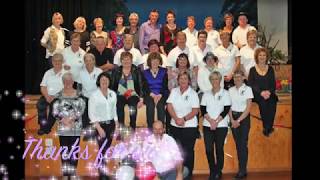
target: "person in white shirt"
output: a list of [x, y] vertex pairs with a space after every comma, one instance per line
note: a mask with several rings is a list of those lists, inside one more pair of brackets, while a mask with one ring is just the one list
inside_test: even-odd
[[[110, 146], [113, 140], [112, 135], [115, 130], [118, 129], [118, 119], [116, 107], [117, 101], [117, 96], [115, 92], [108, 88], [110, 83], [110, 75], [106, 72], [102, 72], [98, 77], [96, 82], [98, 89], [92, 93], [89, 99], [88, 111], [90, 122], [96, 130], [97, 140], [100, 149], [106, 139], [107, 141], [106, 145], [103, 148], [102, 152], [106, 152]], [[105, 176], [105, 174], [99, 169], [100, 176]]]
[[[223, 76], [225, 72], [222, 66], [219, 62], [218, 57], [213, 54], [212, 52], [208, 52], [203, 58], [203, 62], [206, 64], [205, 67], [200, 67], [199, 69], [197, 81], [198, 81], [199, 91], [199, 98], [201, 102], [201, 98], [204, 92], [209, 91], [212, 89], [212, 85], [209, 79], [210, 74], [215, 71], [221, 72], [219, 73]], [[223, 89], [224, 85], [224, 81], [219, 82], [221, 83], [220, 85]]]
[[205, 26], [204, 30], [208, 33], [207, 40], [207, 44], [209, 44], [210, 45], [212, 49], [214, 49], [220, 45], [221, 43], [220, 37], [219, 36], [219, 32], [214, 29], [214, 20], [211, 16], [204, 18], [204, 28]]
[[[230, 97], [228, 91], [219, 86], [222, 80], [222, 76], [218, 71], [214, 71], [209, 76], [212, 87], [211, 91], [205, 92], [202, 98], [201, 103], [201, 110], [203, 117], [204, 115], [203, 126], [204, 138], [206, 153], [210, 171], [210, 179], [221, 179], [223, 166], [224, 166], [224, 144], [225, 140], [228, 130], [229, 117], [227, 116], [230, 109], [231, 103]], [[216, 158], [216, 163], [214, 162]]]
[[84, 67], [84, 62], [83, 58], [85, 54], [85, 52], [84, 50], [80, 48], [80, 34], [78, 33], [73, 33], [70, 38], [71, 40], [71, 46], [68, 47], [64, 49], [62, 53], [65, 61], [64, 62], [64, 69], [71, 72], [73, 76], [73, 78], [78, 84], [79, 80], [79, 74], [80, 70]]
[[249, 30], [247, 34], [247, 42], [249, 43], [240, 49], [241, 63], [241, 67], [243, 70], [245, 74], [245, 77], [248, 78], [250, 69], [256, 65], [254, 58], [254, 53], [256, 49], [261, 48], [261, 46], [257, 44], [257, 31], [255, 30]]
[[229, 89], [229, 92], [231, 100], [231, 110], [229, 111], [229, 115], [232, 126], [231, 128], [234, 140], [235, 140], [237, 152], [238, 160], [238, 164], [239, 170], [235, 177], [235, 178], [240, 179], [246, 177], [247, 173], [248, 149], [248, 140], [250, 128], [250, 111], [252, 100], [254, 96], [253, 95], [252, 88], [248, 86], [244, 83], [244, 72], [240, 70], [236, 70], [233, 77], [235, 85]]
[[45, 62], [45, 66], [46, 70], [52, 68], [52, 56], [56, 53], [61, 53], [62, 51], [65, 47], [64, 42], [65, 44], [65, 29], [61, 27], [61, 24], [63, 24], [63, 17], [59, 12], [55, 12], [52, 17], [52, 25], [45, 30], [40, 42], [42, 47], [46, 48], [46, 54], [45, 58], [47, 59]]
[[191, 67], [192, 67], [196, 66], [196, 62], [194, 62], [190, 55], [190, 53], [189, 49], [186, 45], [186, 35], [184, 32], [180, 31], [181, 32], [178, 32], [176, 36], [177, 36], [177, 46], [170, 51], [167, 57], [167, 60], [168, 64], [167, 64], [169, 72], [172, 68], [176, 68], [176, 63], [178, 56], [182, 53], [184, 53], [189, 56], [189, 59]]
[[122, 65], [121, 64], [120, 56], [122, 52], [130, 52], [133, 56], [133, 61], [132, 63], [137, 66], [143, 71], [143, 61], [142, 56], [139, 50], [133, 47], [133, 43], [134, 43], [133, 39], [133, 35], [129, 34], [125, 34], [124, 37], [124, 44], [123, 48], [120, 49], [116, 51], [114, 58], [114, 64], [118, 66]]
[[187, 19], [187, 28], [182, 31], [183, 32], [185, 33], [187, 38], [186, 43], [186, 44], [190, 50], [194, 45], [195, 47], [197, 44], [198, 31], [195, 28], [196, 23], [195, 18], [194, 16], [188, 16]]
[[168, 99], [167, 100], [167, 109], [170, 114], [171, 118], [171, 124], [170, 131], [172, 135], [181, 145], [184, 152], [186, 153], [185, 156], [184, 166], [186, 166], [190, 172], [187, 178], [191, 178], [193, 170], [194, 164], [194, 147], [195, 143], [198, 133], [198, 128], [197, 130], [198, 122], [197, 115], [199, 111], [199, 99], [197, 94], [189, 85], [191, 80], [187, 72], [179, 74], [178, 79], [179, 87], [172, 89]]
[[164, 124], [160, 121], [155, 121], [153, 124], [153, 134], [147, 137], [143, 144], [143, 149], [147, 152], [148, 160], [152, 163], [156, 170], [157, 175], [156, 179], [165, 180], [174, 180], [172, 179], [182, 180], [184, 176], [187, 176], [188, 172], [187, 168], [183, 166], [183, 158], [177, 143], [172, 137], [165, 133]]
[[240, 12], [238, 18], [238, 27], [235, 28], [232, 35], [232, 41], [239, 49], [247, 44], [247, 32], [251, 30], [255, 30], [257, 29], [249, 24], [248, 23], [248, 16], [246, 13], [242, 12]]
[[220, 38], [222, 42], [222, 44], [214, 50], [214, 54], [218, 57], [219, 61], [222, 65], [225, 71], [224, 78], [224, 88], [227, 90], [234, 85], [232, 77], [233, 73], [240, 65], [240, 55], [239, 50], [235, 45], [230, 42], [230, 35], [229, 33], [225, 31], [221, 31], [220, 34]]
[[84, 56], [84, 60], [85, 68], [81, 69], [79, 75], [79, 84], [81, 84], [81, 90], [83, 95], [87, 98], [89, 98], [91, 95], [97, 88], [96, 82], [98, 77], [103, 71], [95, 66], [95, 56], [91, 53], [86, 53]]
[[212, 47], [208, 44], [207, 43], [207, 35], [208, 35], [206, 31], [202, 30], [201, 29], [198, 33], [198, 36], [197, 45], [192, 47], [191, 50], [191, 55], [193, 55], [193, 58], [196, 63], [198, 66], [198, 68], [207, 66], [206, 65], [204, 61], [203, 63], [203, 57], [209, 52], [213, 52], [213, 51]]
[[145, 70], [149, 68], [147, 64], [147, 60], [150, 53], [155, 52], [157, 52], [161, 54], [160, 55], [162, 59], [162, 64], [161, 66], [165, 68], [166, 66], [167, 68], [167, 57], [165, 55], [160, 53], [160, 46], [160, 42], [159, 41], [155, 39], [151, 39], [148, 44], [149, 53], [148, 51], [148, 53], [143, 55], [142, 57], [144, 64], [143, 62], [144, 70]]
[[62, 66], [64, 60], [62, 54], [58, 53], [57, 52], [54, 56], [53, 54], [52, 60], [53, 68], [50, 69], [46, 71], [43, 77], [42, 81], [40, 85], [40, 90], [42, 95], [38, 101], [37, 104], [38, 119], [38, 123], [40, 126], [40, 128], [37, 133], [40, 135], [47, 134], [50, 132], [48, 128], [46, 128], [47, 121], [48, 119], [47, 112], [47, 108], [51, 102], [52, 102], [55, 97], [63, 88], [63, 86], [62, 77], [65, 72]]

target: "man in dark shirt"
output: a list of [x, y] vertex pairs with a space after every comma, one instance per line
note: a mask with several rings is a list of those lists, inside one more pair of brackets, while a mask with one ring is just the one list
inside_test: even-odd
[[114, 55], [111, 49], [106, 47], [106, 43], [104, 37], [100, 36], [96, 38], [96, 47], [92, 49], [90, 49], [90, 53], [94, 54], [94, 55], [96, 59], [96, 66], [103, 70], [104, 71], [108, 71], [113, 69], [114, 68], [113, 59]]

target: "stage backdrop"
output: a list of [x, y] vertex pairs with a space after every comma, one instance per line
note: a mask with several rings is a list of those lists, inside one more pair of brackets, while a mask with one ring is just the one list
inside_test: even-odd
[[[186, 0], [184, 1], [178, 0], [94, 0], [30, 0], [25, 3], [25, 32], [25, 70], [26, 74], [25, 79], [26, 94], [40, 94], [40, 89], [39, 85], [41, 81], [44, 71], [45, 49], [40, 46], [40, 40], [45, 29], [51, 25], [51, 19], [53, 12], [60, 11], [64, 18], [64, 23], [62, 26], [73, 31], [73, 21], [79, 16], [85, 17], [87, 21], [87, 30], [91, 31], [93, 28], [93, 19], [98, 16], [103, 18], [105, 22], [105, 30], [109, 31], [114, 28], [113, 21], [114, 16], [117, 12], [121, 12], [127, 16], [133, 11], [138, 13], [140, 17], [140, 24], [148, 19], [148, 16], [151, 9], [158, 9], [160, 12], [160, 23], [165, 24], [165, 14], [168, 9], [173, 9], [176, 14], [176, 19], [178, 26], [186, 28], [186, 17], [190, 15], [195, 16], [197, 22], [196, 29], [203, 29], [203, 21], [206, 16], [213, 16], [216, 22], [215, 26], [218, 30], [221, 27], [223, 14], [228, 11], [233, 13], [236, 17], [240, 11], [244, 11], [248, 13], [250, 17], [250, 24], [257, 25], [257, 0]], [[128, 24], [127, 18], [124, 23]]]

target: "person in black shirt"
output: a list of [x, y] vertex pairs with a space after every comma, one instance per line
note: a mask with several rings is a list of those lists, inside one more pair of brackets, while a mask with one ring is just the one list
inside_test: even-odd
[[254, 101], [258, 103], [261, 117], [263, 124], [263, 134], [268, 137], [273, 131], [273, 127], [277, 104], [278, 98], [275, 92], [275, 85], [276, 87], [275, 78], [275, 74], [273, 68], [267, 64], [268, 54], [267, 49], [263, 48], [259, 48], [255, 50], [254, 58], [256, 62], [256, 65], [250, 69], [248, 80], [248, 83], [252, 88], [254, 95]]
[[104, 71], [109, 71], [113, 69], [114, 68], [113, 61], [114, 53], [113, 55], [112, 49], [108, 48], [106, 48], [106, 42], [104, 37], [100, 36], [96, 38], [96, 47], [90, 50], [89, 52], [93, 54], [95, 56], [96, 62], [96, 66], [103, 70]]

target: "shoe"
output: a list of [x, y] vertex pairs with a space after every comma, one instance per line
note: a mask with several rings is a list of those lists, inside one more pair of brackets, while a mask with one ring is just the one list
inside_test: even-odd
[[274, 128], [269, 129], [269, 132], [267, 133], [272, 134], [274, 132]]
[[214, 179], [216, 180], [220, 180], [222, 176], [223, 175], [219, 173], [215, 175]]
[[247, 177], [247, 173], [237, 173], [235, 177], [234, 175], [234, 179], [242, 179], [246, 177]]
[[264, 128], [263, 131], [263, 135], [267, 137], [269, 137], [269, 135], [268, 130]]

